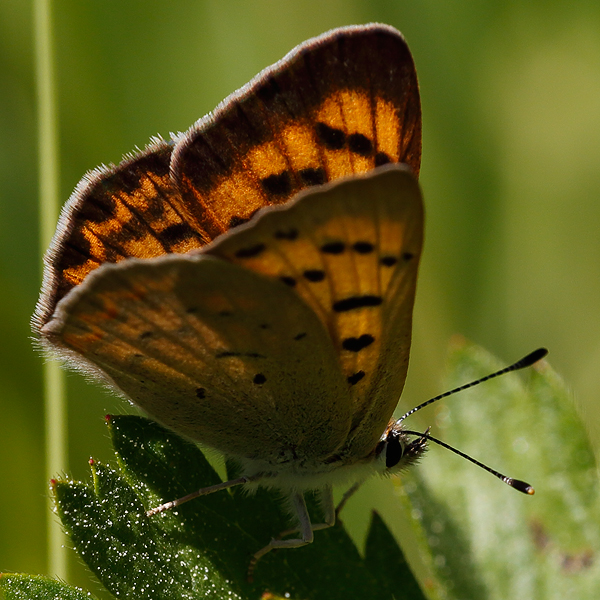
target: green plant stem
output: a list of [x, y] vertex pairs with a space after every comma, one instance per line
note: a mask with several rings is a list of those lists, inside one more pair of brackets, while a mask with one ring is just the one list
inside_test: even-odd
[[[59, 210], [59, 176], [57, 118], [56, 111], [51, 12], [50, 0], [34, 0], [34, 26], [38, 119], [40, 242], [43, 252], [47, 247], [52, 237]], [[66, 432], [66, 406], [64, 376], [57, 363], [49, 360], [44, 367], [46, 473], [48, 478], [55, 476], [58, 472], [66, 470], [67, 463]], [[65, 538], [60, 525], [52, 512], [48, 511], [48, 573], [66, 580], [67, 570]]]

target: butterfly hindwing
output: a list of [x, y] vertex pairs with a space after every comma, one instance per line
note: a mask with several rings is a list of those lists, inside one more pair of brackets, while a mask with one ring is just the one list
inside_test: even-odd
[[323, 327], [309, 308], [287, 287], [234, 264], [207, 255], [162, 257], [146, 261], [132, 260], [100, 269], [59, 306], [56, 316], [44, 329], [44, 337], [80, 364], [84, 356], [83, 369], [98, 368], [108, 375], [114, 385], [158, 421], [180, 432], [230, 454], [256, 459], [278, 457], [289, 460], [295, 455], [323, 457], [336, 450], [348, 434], [352, 412], [335, 352]]

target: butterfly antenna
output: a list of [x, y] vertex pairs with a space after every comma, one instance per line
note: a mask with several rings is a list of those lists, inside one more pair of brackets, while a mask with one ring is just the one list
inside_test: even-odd
[[427, 431], [422, 433], [415, 431], [402, 429], [402, 433], [418, 436], [429, 440], [445, 448], [475, 464], [498, 478], [508, 485], [519, 491], [532, 496], [535, 492], [534, 488], [529, 484], [523, 481], [508, 477], [484, 464], [459, 450], [432, 436]]
[[453, 389], [428, 400], [407, 412], [403, 416], [398, 419], [397, 423], [400, 423], [409, 416], [429, 405], [440, 400], [456, 393], [467, 389], [504, 374], [524, 368], [529, 367], [547, 355], [548, 350], [544, 348], [539, 348], [513, 364], [498, 371], [476, 380]]

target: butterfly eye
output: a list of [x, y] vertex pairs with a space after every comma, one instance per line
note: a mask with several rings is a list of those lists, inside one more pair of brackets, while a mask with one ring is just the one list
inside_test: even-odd
[[401, 427], [399, 423], [395, 423], [396, 427], [391, 428], [383, 441], [385, 456], [385, 464], [387, 469], [397, 471], [417, 461], [426, 449], [427, 445], [427, 438], [420, 436], [411, 441], [406, 435], [407, 432]]
[[393, 432], [388, 438], [385, 452], [386, 466], [388, 469], [397, 465], [403, 457], [405, 449], [400, 437]]

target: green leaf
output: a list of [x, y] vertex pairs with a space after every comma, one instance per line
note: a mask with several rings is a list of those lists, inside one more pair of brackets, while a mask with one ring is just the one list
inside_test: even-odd
[[414, 599], [421, 599], [423, 595], [401, 551], [391, 533], [379, 515], [374, 511], [367, 538], [365, 562], [378, 581], [381, 586], [385, 586], [390, 598], [404, 597]]
[[41, 576], [34, 576], [19, 574], [2, 574], [0, 577], [0, 598], [6, 600], [93, 600], [94, 596], [55, 580]]
[[[412, 504], [410, 509], [424, 559], [434, 576], [438, 594], [451, 599], [485, 599], [542, 598], [546, 600], [600, 598], [600, 507], [597, 465], [586, 430], [562, 381], [544, 361], [522, 374], [509, 374], [439, 403], [432, 433], [472, 456], [512, 477], [527, 480], [537, 490], [534, 496], [524, 495], [496, 480], [486, 472], [432, 444], [420, 467], [402, 479], [402, 488]], [[462, 344], [453, 350], [450, 359], [448, 390], [505, 366], [476, 346]]]
[[[77, 482], [60, 481], [55, 484], [54, 491], [59, 514], [76, 550], [107, 589], [120, 598], [150, 598], [154, 600], [205, 597], [256, 598], [266, 591], [290, 598], [401, 598], [424, 599], [413, 576], [407, 568], [399, 548], [381, 520], [374, 517], [367, 547], [367, 556], [364, 560], [341, 525], [315, 533], [315, 543], [304, 548], [271, 552], [257, 564], [254, 583], [247, 583], [246, 576], [251, 555], [269, 542], [272, 536], [290, 526], [275, 493], [262, 490], [250, 495], [237, 488], [202, 497], [172, 510], [147, 518], [144, 511], [168, 499], [174, 499], [201, 487], [217, 483], [219, 478], [197, 447], [151, 421], [138, 417], [111, 417], [108, 422], [117, 456], [118, 470], [92, 461], [93, 487]], [[319, 508], [309, 499], [310, 514], [318, 516]], [[387, 555], [387, 570], [378, 564]]]

